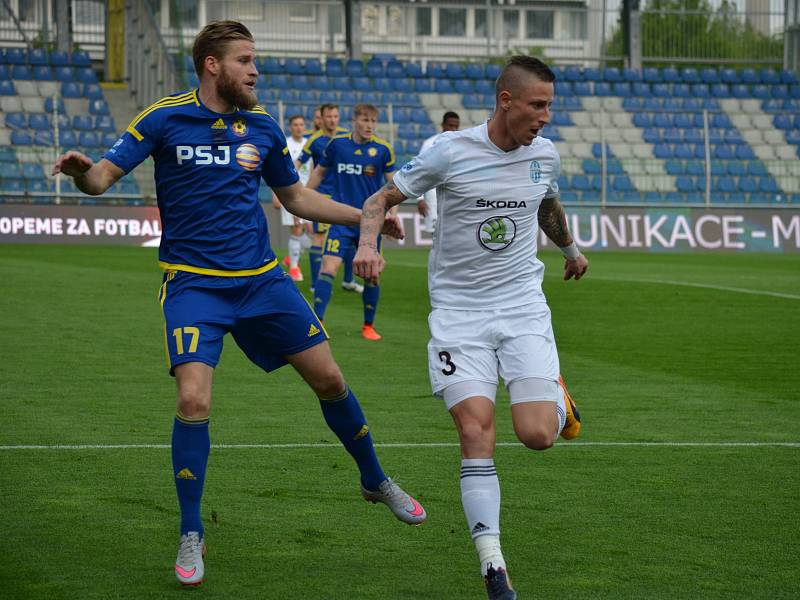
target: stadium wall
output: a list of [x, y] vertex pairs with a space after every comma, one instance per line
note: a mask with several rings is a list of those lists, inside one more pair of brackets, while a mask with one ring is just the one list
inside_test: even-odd
[[[642, 207], [619, 208], [568, 207], [569, 225], [579, 245], [588, 251], [621, 250], [668, 252], [697, 252], [710, 251], [800, 253], [800, 209], [730, 208], [709, 209], [670, 207]], [[20, 205], [0, 205], [0, 243], [41, 244], [85, 244], [157, 246], [161, 231], [157, 207]], [[389, 240], [384, 246], [400, 248], [422, 248], [431, 246], [431, 235], [424, 231], [421, 217], [412, 206], [402, 206], [400, 213], [406, 232], [406, 239], [400, 242]], [[263, 205], [269, 221], [273, 247], [281, 251], [286, 245], [288, 228], [281, 226], [279, 215], [270, 205]], [[540, 247], [552, 249], [552, 245], [543, 235], [540, 240]]]

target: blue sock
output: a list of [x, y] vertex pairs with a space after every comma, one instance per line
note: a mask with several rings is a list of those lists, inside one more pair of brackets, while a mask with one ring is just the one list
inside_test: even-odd
[[210, 448], [209, 419], [190, 421], [176, 415], [174, 422], [172, 437], [172, 459], [174, 476], [181, 515], [180, 533], [183, 535], [190, 531], [197, 531], [203, 537], [204, 529], [200, 514], [200, 508], [206, 470]]
[[344, 257], [344, 263], [343, 282], [351, 282], [354, 280], [353, 267], [353, 259], [355, 255], [355, 248], [351, 247], [346, 253]]
[[346, 449], [356, 461], [361, 474], [361, 483], [366, 489], [376, 491], [380, 484], [387, 479], [378, 461], [366, 421], [358, 401], [349, 386], [338, 399], [326, 400], [319, 399], [324, 418], [329, 427], [338, 437]]
[[314, 310], [320, 320], [324, 319], [325, 312], [332, 295], [333, 285], [333, 277], [325, 273], [320, 273], [314, 287]]
[[364, 309], [364, 324], [373, 324], [374, 322], [376, 312], [380, 293], [380, 286], [365, 282], [365, 285], [362, 298]]
[[322, 247], [317, 245], [312, 245], [309, 250], [309, 256], [311, 279], [311, 287], [315, 287], [322, 261]]

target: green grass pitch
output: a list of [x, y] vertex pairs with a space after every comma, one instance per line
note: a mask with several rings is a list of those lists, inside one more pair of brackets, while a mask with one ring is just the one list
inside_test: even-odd
[[[203, 505], [209, 549], [206, 584], [190, 592], [180, 590], [171, 571], [177, 544], [178, 513], [168, 451], [175, 392], [165, 368], [161, 314], [156, 297], [160, 279], [154, 250], [129, 248], [0, 246], [0, 424], [0, 597], [12, 599], [186, 598], [185, 592], [204, 598], [458, 600], [485, 597], [460, 504], [458, 440], [447, 412], [429, 393], [425, 353], [427, 338], [426, 252], [390, 250], [376, 326], [385, 339], [373, 344], [360, 339], [361, 299], [337, 288], [327, 316], [334, 354], [364, 407], [384, 466], [427, 506], [430, 522], [414, 529], [397, 522], [385, 507], [360, 500], [356, 467], [325, 426], [315, 398], [288, 367], [268, 376], [249, 363], [229, 338], [216, 376], [212, 434], [212, 450]], [[581, 439], [538, 454], [514, 444], [506, 394], [498, 398], [498, 471], [501, 479], [503, 546], [520, 599], [798, 598], [800, 589], [800, 257], [780, 255], [594, 253], [587, 278], [577, 283], [560, 281], [561, 258], [547, 252], [545, 288], [552, 309], [563, 373], [585, 419]], [[474, 286], [492, 286], [491, 272]], [[247, 448], [244, 444], [292, 446]]]

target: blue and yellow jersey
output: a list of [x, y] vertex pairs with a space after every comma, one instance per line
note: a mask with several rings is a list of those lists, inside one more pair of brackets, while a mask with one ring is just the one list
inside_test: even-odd
[[[308, 160], [313, 159], [315, 166], [319, 165], [325, 150], [332, 137], [326, 134], [324, 130], [320, 129], [313, 133], [309, 138], [298, 159], [301, 164], [305, 164]], [[316, 191], [322, 194], [333, 196], [335, 189], [335, 185], [332, 175], [328, 171]], [[336, 135], [348, 133], [346, 129], [338, 126]]]
[[128, 173], [150, 155], [154, 160], [157, 197], [162, 226], [159, 260], [164, 270], [179, 270], [212, 275], [250, 275], [269, 270], [276, 259], [270, 245], [267, 221], [257, 197], [261, 178], [271, 187], [290, 186], [299, 180], [291, 159], [284, 135], [276, 121], [259, 106], [226, 114], [216, 113], [202, 104], [195, 90], [169, 96], [157, 102], [138, 115], [104, 157]]
[[358, 144], [353, 140], [351, 132], [333, 138], [326, 148], [320, 163], [334, 177], [335, 187], [334, 197], [338, 201], [361, 209], [365, 200], [383, 186], [384, 174], [396, 170], [395, 155], [390, 144], [385, 140], [374, 136], [362, 144]]

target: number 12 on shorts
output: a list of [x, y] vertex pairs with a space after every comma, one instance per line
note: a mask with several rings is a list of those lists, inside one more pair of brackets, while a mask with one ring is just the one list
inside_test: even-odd
[[441, 371], [445, 376], [449, 376], [454, 374], [457, 370], [456, 365], [452, 362], [450, 353], [446, 351], [440, 351], [438, 357], [444, 363], [444, 367]]
[[180, 328], [180, 327], [173, 330], [172, 334], [176, 342], [177, 354], [180, 355], [184, 353], [184, 345], [183, 336], [187, 335], [191, 336], [189, 344], [189, 353], [194, 353], [197, 349], [200, 333], [199, 328], [195, 327], [186, 327]]

